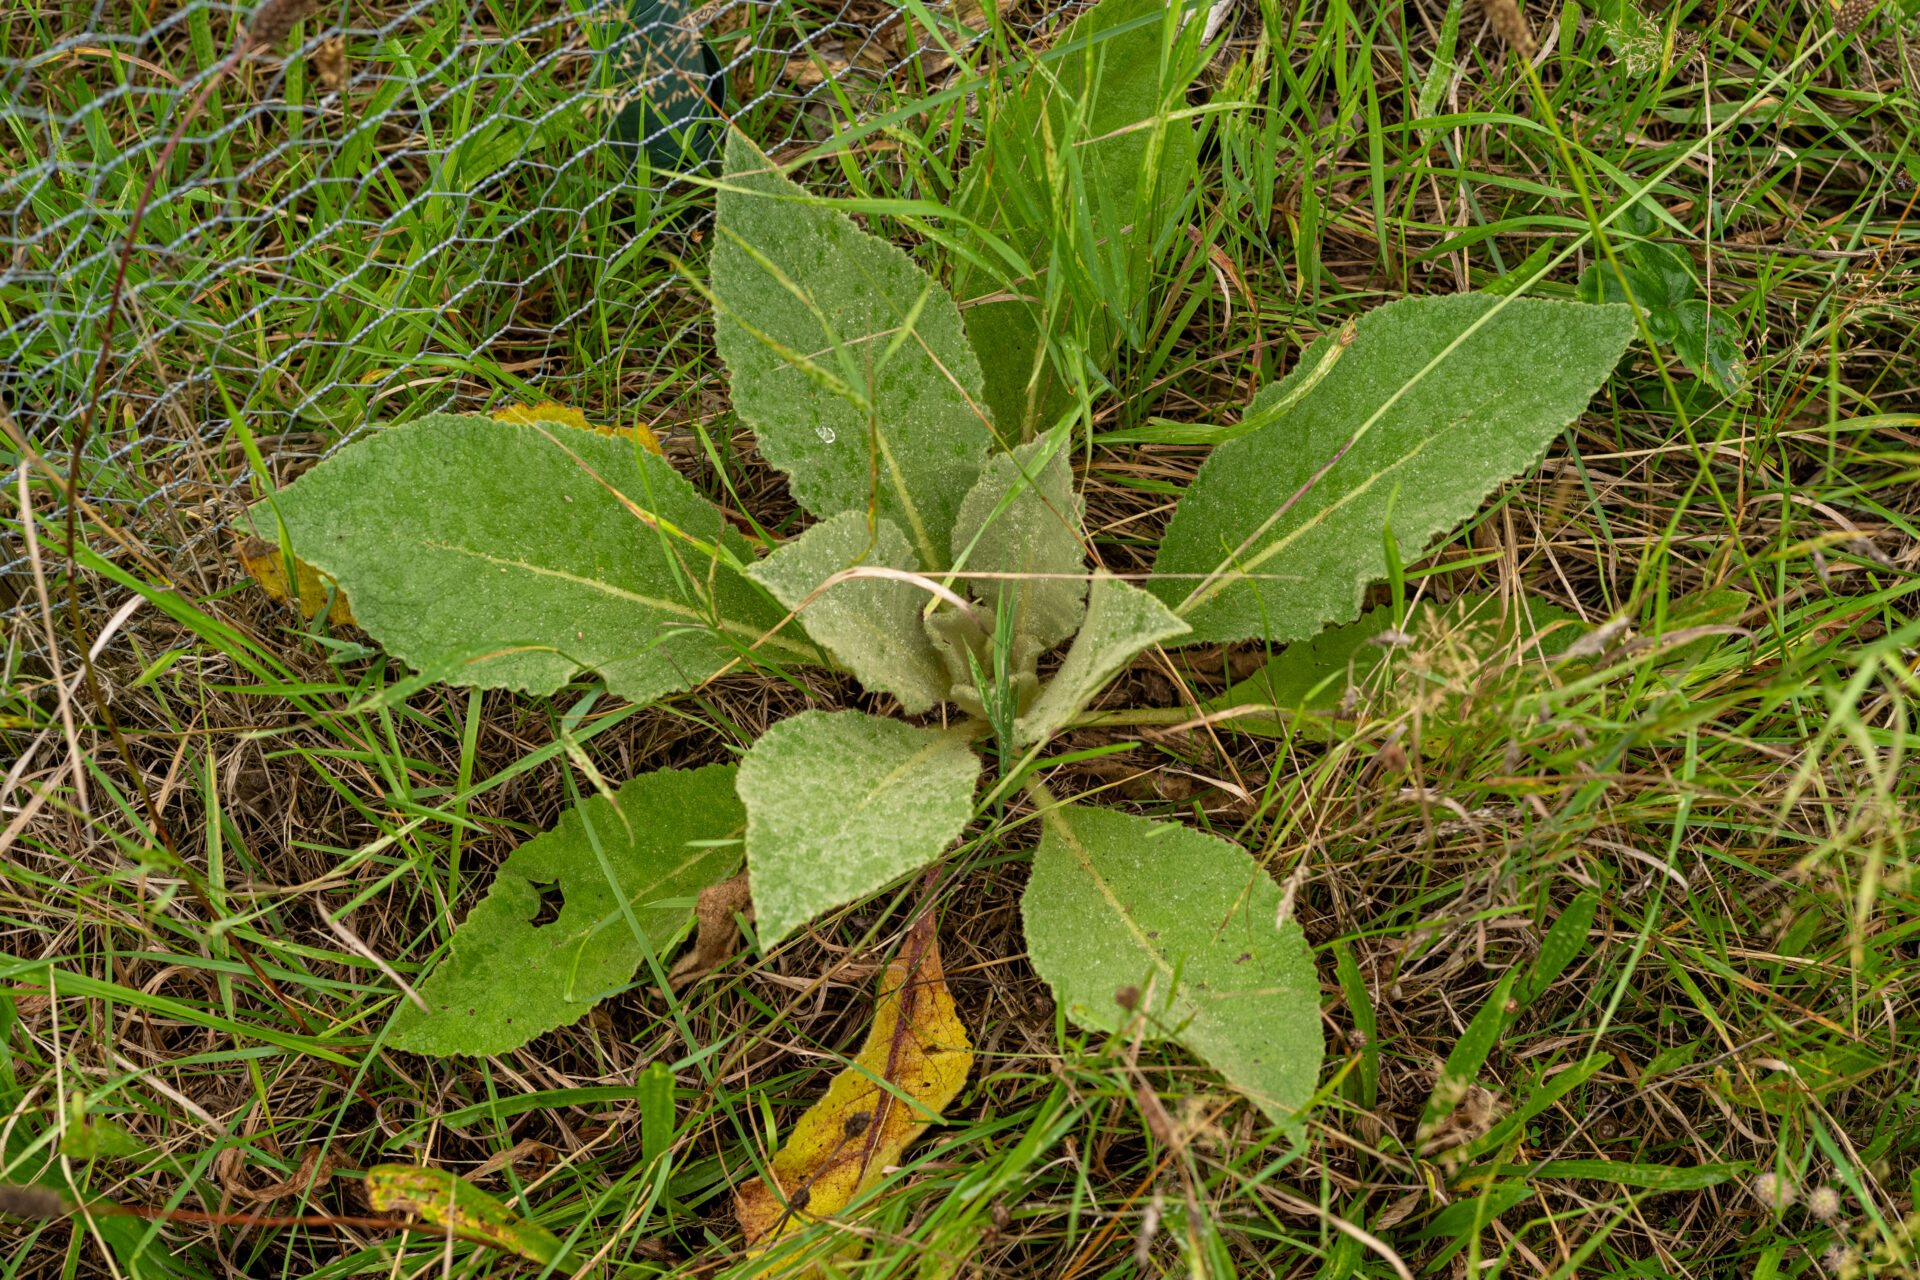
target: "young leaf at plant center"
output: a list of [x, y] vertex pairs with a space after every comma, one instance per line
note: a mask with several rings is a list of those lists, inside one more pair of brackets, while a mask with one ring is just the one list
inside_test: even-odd
[[462, 1238], [491, 1245], [548, 1267], [561, 1257], [563, 1243], [547, 1229], [518, 1215], [488, 1194], [445, 1170], [400, 1164], [383, 1164], [368, 1169], [364, 1188], [370, 1206], [378, 1213], [411, 1213]]
[[[1392, 647], [1378, 642], [1393, 626], [1393, 606], [1381, 604], [1357, 621], [1288, 645], [1259, 670], [1201, 706], [1208, 713], [1244, 707], [1250, 712], [1227, 721], [1235, 731], [1279, 737], [1290, 730], [1316, 738], [1340, 735], [1361, 710], [1364, 695], [1378, 691], [1380, 669], [1388, 660]], [[1577, 615], [1534, 597], [1506, 605], [1498, 595], [1463, 596], [1443, 606], [1427, 601], [1411, 612], [1404, 628], [1416, 646], [1443, 638], [1483, 654], [1487, 676], [1563, 654], [1581, 632]], [[1375, 708], [1375, 718], [1392, 718], [1405, 703], [1397, 699]], [[1445, 736], [1445, 716], [1428, 718], [1427, 737]]]
[[1043, 740], [1066, 725], [1111, 678], [1149, 645], [1185, 636], [1189, 625], [1168, 611], [1153, 595], [1103, 572], [1093, 578], [1084, 622], [1061, 666], [1027, 714], [1020, 717], [1016, 729], [1016, 743], [1024, 746]]
[[[985, 370], [986, 396], [1003, 439], [1015, 443], [1050, 425], [1069, 402], [1069, 390], [1043, 355], [1037, 300], [1048, 296], [1050, 271], [1068, 268], [1086, 280], [1068, 291], [1076, 302], [1105, 302], [1085, 315], [1088, 351], [1100, 365], [1147, 296], [1159, 226], [1191, 194], [1198, 151], [1197, 134], [1187, 119], [1148, 125], [1161, 109], [1162, 0], [1106, 0], [1077, 18], [1055, 47], [1086, 44], [1022, 80], [989, 120], [982, 144], [961, 177], [955, 205], [964, 217], [1003, 240], [1037, 272], [1013, 283], [956, 255], [954, 295], [968, 301], [1011, 291], [1013, 298], [968, 306], [966, 328]], [[1194, 22], [1185, 47], [1188, 67], [1169, 88], [1175, 110], [1184, 107], [1185, 80], [1199, 67], [1192, 57], [1201, 25]], [[974, 228], [960, 222], [955, 230], [983, 259], [998, 262]], [[1104, 34], [1138, 20], [1140, 25], [1115, 36]]]
[[931, 911], [921, 915], [881, 980], [871, 1028], [856, 1060], [834, 1077], [826, 1094], [802, 1115], [781, 1150], [768, 1162], [774, 1185], [756, 1177], [736, 1191], [735, 1209], [749, 1249], [763, 1252], [782, 1236], [835, 1214], [872, 1187], [959, 1092], [972, 1066], [971, 1044], [946, 985]]
[[[1075, 489], [1072, 468], [1058, 440], [1043, 438], [991, 458], [961, 506], [951, 539], [953, 562], [968, 571], [1030, 575], [1085, 575], [1087, 565], [1081, 539], [1083, 503]], [[997, 616], [1002, 595], [1011, 596], [1009, 613], [1017, 664], [1024, 665], [1077, 632], [1085, 615], [1086, 578], [1033, 576], [1017, 580], [973, 579], [967, 590]]]
[[[554, 829], [522, 844], [502, 864], [485, 898], [473, 908], [453, 936], [450, 953], [417, 989], [431, 1016], [406, 999], [398, 1005], [388, 1043], [396, 1048], [428, 1054], [497, 1054], [517, 1047], [538, 1034], [579, 1020], [605, 993], [630, 981], [649, 948], [663, 956], [686, 934], [694, 914], [687, 906], [652, 906], [663, 899], [689, 899], [732, 874], [740, 862], [737, 844], [689, 846], [696, 841], [725, 841], [741, 836], [747, 816], [734, 791], [736, 766], [712, 765], [692, 770], [661, 770], [636, 776], [616, 791], [620, 811], [598, 794], [565, 812]], [[541, 885], [556, 885], [562, 898], [557, 920], [541, 925], [531, 923], [542, 910]], [[635, 923], [645, 933], [645, 947], [634, 933]]]
[[[300, 612], [310, 620], [326, 607], [330, 625], [357, 625], [344, 593], [339, 591], [337, 585], [305, 561], [295, 558]], [[277, 543], [256, 536], [245, 536], [240, 539], [236, 553], [243, 566], [267, 595], [278, 602], [292, 604], [286, 585], [282, 549]]]
[[652, 170], [674, 171], [693, 167], [712, 158], [726, 96], [726, 77], [719, 57], [693, 24], [694, 7], [689, 0], [630, 0], [611, 27], [611, 45], [605, 57], [606, 87], [616, 111], [610, 131], [617, 147], [632, 154], [636, 162], [643, 148]]
[[1314, 1092], [1324, 1046], [1319, 1017], [1319, 985], [1311, 955], [1297, 922], [1275, 925], [1282, 892], [1246, 852], [1217, 836], [1108, 810], [1063, 803], [1043, 810], [1044, 830], [1021, 907], [1031, 960], [1075, 1023], [1101, 1031], [1131, 1033], [1133, 1016], [1115, 1000], [1122, 988], [1136, 988], [1148, 1037], [1175, 1039], [1212, 1067], [1277, 1123], [1298, 1123], [1300, 1109]]
[[918, 727], [851, 710], [829, 713], [807, 711], [774, 725], [749, 748], [741, 762], [737, 790], [747, 809], [746, 850], [761, 945], [770, 948], [820, 912], [856, 900], [938, 857], [969, 822], [980, 763], [963, 732]]
[[764, 457], [790, 477], [795, 496], [818, 517], [874, 508], [905, 532], [927, 570], [946, 566], [947, 538], [962, 499], [975, 481], [993, 436], [981, 390], [981, 373], [951, 296], [901, 250], [856, 228], [843, 213], [819, 207], [736, 130], [727, 142], [725, 184], [717, 198], [717, 238], [712, 260], [716, 343], [730, 371], [733, 406], [754, 430]]
[[586, 417], [583, 411], [548, 400], [530, 406], [517, 404], [503, 407], [488, 415], [495, 420], [505, 422], [546, 422], [557, 423], [605, 436], [634, 440], [650, 453], [664, 455], [663, 448], [651, 430], [641, 425], [619, 428], [593, 425]]
[[871, 520], [864, 511], [848, 511], [815, 525], [748, 569], [748, 575], [765, 586], [789, 609], [799, 609], [803, 628], [870, 690], [894, 693], [906, 715], [919, 714], [946, 700], [950, 680], [922, 625], [921, 612], [928, 593], [909, 582], [878, 577], [848, 579], [814, 596], [820, 585], [839, 572], [860, 565], [917, 571], [919, 561], [906, 537], [889, 518]]
[[[702, 680], [739, 655], [715, 627], [745, 647], [778, 623], [781, 614], [750, 583], [712, 559], [717, 547], [743, 562], [751, 556], [746, 541], [664, 461], [628, 441], [536, 422], [506, 423], [481, 417], [439, 415], [375, 432], [317, 465], [274, 498], [296, 553], [340, 582], [362, 627], [393, 654], [421, 670], [436, 670], [474, 651], [487, 656], [457, 665], [452, 683], [550, 693], [583, 668], [598, 672], [614, 695], [643, 703]], [[810, 660], [816, 651], [799, 636], [769, 638], [762, 651], [787, 660]]]
[[[1472, 513], [1491, 489], [1536, 462], [1548, 442], [1583, 410], [1619, 359], [1635, 328], [1626, 308], [1467, 294], [1398, 300], [1360, 318], [1350, 349], [1286, 415], [1268, 427], [1217, 447], [1190, 484], [1162, 541], [1156, 572], [1205, 575], [1204, 579], [1157, 578], [1151, 587], [1193, 625], [1192, 642], [1262, 637], [1272, 644], [1296, 640], [1358, 616], [1362, 588], [1386, 571], [1381, 531], [1388, 526], [1407, 561]], [[1303, 354], [1296, 371], [1255, 398], [1250, 415], [1318, 365], [1337, 335], [1326, 334]]]

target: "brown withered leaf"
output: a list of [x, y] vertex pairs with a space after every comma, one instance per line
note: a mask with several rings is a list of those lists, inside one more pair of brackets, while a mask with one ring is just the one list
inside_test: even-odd
[[336, 35], [321, 43], [308, 58], [309, 68], [324, 93], [339, 93], [345, 88], [347, 81], [348, 65], [344, 35]]
[[269, 1202], [293, 1195], [315, 1193], [324, 1187], [342, 1161], [331, 1149], [322, 1156], [320, 1147], [309, 1146], [295, 1172], [285, 1179], [261, 1188], [253, 1188], [244, 1177], [245, 1147], [230, 1147], [215, 1160], [216, 1173], [223, 1188], [239, 1198], [259, 1202]]
[[[788, 1233], [837, 1213], [874, 1184], [957, 1095], [972, 1067], [971, 1045], [946, 985], [930, 910], [911, 928], [905, 947], [883, 975], [870, 1033], [854, 1063], [834, 1078], [826, 1095], [800, 1118], [784, 1147], [769, 1161], [775, 1184], [756, 1178], [737, 1189], [735, 1209], [750, 1252], [763, 1252]], [[816, 1268], [806, 1267], [796, 1275], [812, 1276]]]
[[743, 869], [730, 879], [701, 889], [696, 908], [697, 931], [693, 945], [673, 966], [669, 974], [670, 985], [677, 989], [709, 974], [732, 955], [740, 935], [736, 914], [745, 910], [751, 920], [750, 889], [747, 870]]

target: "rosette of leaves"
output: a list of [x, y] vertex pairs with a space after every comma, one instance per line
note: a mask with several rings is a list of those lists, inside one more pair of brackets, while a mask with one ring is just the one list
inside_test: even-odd
[[[438, 416], [382, 430], [341, 450], [254, 511], [254, 522], [339, 585], [364, 628], [392, 654], [449, 682], [550, 693], [585, 671], [631, 701], [663, 698], [737, 664], [825, 664], [892, 698], [901, 716], [810, 710], [774, 725], [731, 767], [637, 777], [515, 853], [397, 1020], [389, 1042], [428, 1052], [486, 1052], [575, 1017], [684, 934], [698, 887], [749, 868], [759, 945], [772, 948], [821, 915], [869, 896], [945, 855], [976, 815], [1147, 647], [1257, 639], [1280, 645], [1360, 617], [1363, 588], [1386, 573], [1388, 546], [1419, 553], [1473, 512], [1491, 489], [1532, 464], [1602, 385], [1633, 331], [1626, 309], [1473, 294], [1390, 303], [1307, 349], [1294, 373], [1241, 407], [1243, 432], [1216, 449], [1183, 496], [1151, 579], [1140, 585], [1102, 570], [1073, 467], [1074, 420], [1031, 434], [998, 422], [971, 328], [947, 289], [908, 255], [788, 179], [747, 138], [730, 136], [718, 198], [710, 292], [734, 408], [814, 523], [780, 546], [755, 547], [659, 455], [562, 424]], [[1264, 866], [1232, 842], [1178, 825], [1057, 800], [1033, 787], [1044, 828], [1022, 912], [1034, 961], [1075, 1023], [1178, 1041], [1280, 1123], [1294, 1122], [1313, 1091], [1322, 1051], [1314, 960]], [[519, 993], [543, 972], [540, 1018], [494, 1016], [454, 994], [488, 981]], [[1161, 103], [1128, 78], [1162, 73], [1150, 60], [1113, 63], [1077, 83]], [[1020, 344], [1040, 313], [1001, 309]], [[544, 883], [562, 891], [559, 918], [540, 925]]]
[[1737, 334], [1723, 316], [1712, 311], [1706, 299], [1696, 298], [1692, 261], [1674, 246], [1645, 238], [1656, 230], [1655, 218], [1638, 202], [1623, 212], [1617, 223], [1637, 240], [1615, 247], [1619, 267], [1603, 259], [1589, 266], [1576, 285], [1579, 298], [1590, 303], [1627, 304], [1629, 291], [1643, 314], [1648, 333], [1657, 344], [1670, 345], [1688, 370], [1724, 396], [1734, 394], [1745, 385], [1746, 373]]

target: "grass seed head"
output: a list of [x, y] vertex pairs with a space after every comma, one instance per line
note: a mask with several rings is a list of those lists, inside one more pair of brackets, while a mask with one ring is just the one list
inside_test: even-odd
[[1797, 1199], [1797, 1192], [1790, 1181], [1773, 1172], [1766, 1172], [1756, 1176], [1751, 1185], [1751, 1190], [1755, 1197], [1775, 1213], [1783, 1212]]

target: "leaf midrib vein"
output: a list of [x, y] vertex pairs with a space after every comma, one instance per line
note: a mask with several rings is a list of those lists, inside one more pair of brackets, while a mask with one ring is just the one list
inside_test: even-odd
[[[695, 609], [680, 603], [648, 596], [598, 580], [585, 578], [562, 570], [534, 564], [522, 559], [502, 557], [455, 543], [422, 539], [422, 546], [466, 556], [498, 566], [516, 568], [535, 575], [554, 578], [632, 603], [684, 617], [708, 626], [708, 618]], [[765, 634], [755, 627], [722, 617], [718, 624], [721, 629], [742, 637], [760, 640]], [[804, 652], [802, 647], [780, 636], [764, 636], [766, 644], [798, 653]]]

